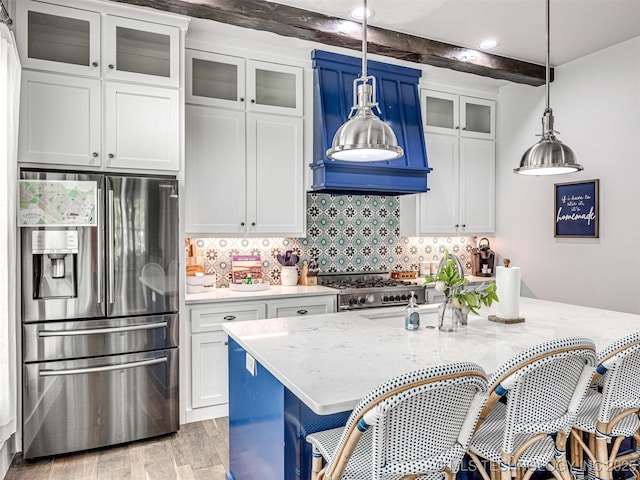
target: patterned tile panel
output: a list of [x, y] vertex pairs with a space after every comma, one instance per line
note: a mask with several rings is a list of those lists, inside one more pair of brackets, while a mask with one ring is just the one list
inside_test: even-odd
[[280, 266], [276, 258], [277, 254], [290, 250], [299, 255], [302, 262], [317, 257], [321, 271], [340, 272], [346, 271], [419, 270], [419, 261], [439, 261], [447, 249], [459, 257], [467, 273], [471, 273], [471, 249], [475, 244], [472, 237], [401, 237], [399, 233], [399, 198], [394, 196], [356, 195], [337, 195], [309, 193], [307, 199], [307, 238], [194, 238], [199, 255], [203, 257], [205, 269], [209, 274], [215, 274], [218, 286], [227, 286], [231, 277], [231, 254], [261, 254], [264, 278], [274, 284], [280, 284]]

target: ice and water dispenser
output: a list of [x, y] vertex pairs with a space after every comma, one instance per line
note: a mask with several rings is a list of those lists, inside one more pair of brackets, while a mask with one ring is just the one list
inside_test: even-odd
[[33, 261], [33, 299], [77, 298], [77, 267], [78, 245], [78, 232], [74, 230], [32, 230], [31, 235], [31, 246]]

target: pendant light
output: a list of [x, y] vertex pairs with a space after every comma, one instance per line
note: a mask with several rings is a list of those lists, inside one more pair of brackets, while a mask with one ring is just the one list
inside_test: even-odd
[[366, 38], [367, 22], [367, 0], [364, 0], [362, 55], [362, 76], [354, 80], [353, 87], [354, 104], [351, 109], [348, 120], [337, 131], [334, 136], [331, 148], [327, 150], [326, 154], [330, 159], [354, 162], [371, 162], [392, 160], [400, 157], [404, 154], [402, 148], [398, 146], [396, 137], [390, 126], [379, 119], [373, 111], [375, 107], [381, 114], [376, 98], [376, 81], [375, 77], [367, 75], [367, 42]]
[[577, 163], [574, 153], [569, 147], [561, 142], [554, 134], [559, 132], [553, 130], [554, 119], [552, 110], [549, 105], [550, 75], [550, 35], [549, 6], [550, 0], [546, 0], [546, 38], [547, 42], [546, 61], [546, 106], [542, 120], [542, 137], [540, 141], [525, 152], [521, 160], [520, 167], [514, 169], [514, 173], [525, 175], [551, 175], [571, 173], [583, 170], [582, 166]]

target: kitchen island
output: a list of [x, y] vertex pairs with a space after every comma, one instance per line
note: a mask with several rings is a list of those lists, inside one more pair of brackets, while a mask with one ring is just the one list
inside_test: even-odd
[[519, 351], [546, 340], [569, 336], [584, 336], [592, 339], [600, 349], [617, 339], [640, 329], [640, 316], [539, 300], [521, 298], [520, 314], [527, 319], [524, 323], [507, 325], [487, 321], [488, 310], [479, 316], [470, 315], [468, 324], [455, 333], [440, 332], [435, 328], [436, 316], [434, 306], [423, 306], [419, 332], [404, 331], [403, 309], [384, 309], [245, 322], [223, 326], [229, 335], [230, 421], [230, 478], [237, 480], [265, 479], [271, 480], [310, 479], [310, 447], [304, 440], [308, 433], [342, 425], [361, 397], [385, 380], [409, 371], [434, 365], [460, 361], [475, 361], [489, 373]]

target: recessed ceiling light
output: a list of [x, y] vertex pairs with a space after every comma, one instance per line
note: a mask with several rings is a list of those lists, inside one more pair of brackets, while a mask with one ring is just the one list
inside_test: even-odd
[[[357, 7], [353, 9], [352, 9], [350, 13], [351, 17], [357, 20], [362, 20], [364, 15], [364, 7]], [[374, 11], [370, 9], [367, 9], [367, 19], [368, 19], [374, 16]]]
[[479, 46], [482, 49], [491, 49], [496, 47], [498, 43], [497, 41], [493, 39], [489, 39], [489, 40], [482, 41]]

